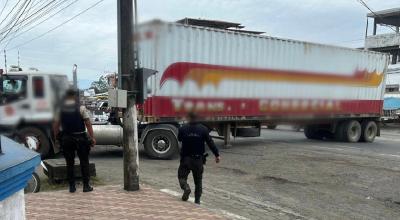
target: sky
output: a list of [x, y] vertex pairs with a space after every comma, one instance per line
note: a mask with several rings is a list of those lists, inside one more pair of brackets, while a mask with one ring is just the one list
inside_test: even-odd
[[[271, 36], [350, 47], [363, 47], [366, 22], [366, 15], [369, 11], [356, 0], [216, 0], [138, 0], [138, 22], [151, 20], [156, 18], [168, 21], [173, 21], [187, 17], [220, 20], [242, 23], [249, 30], [265, 31], [267, 35]], [[35, 67], [43, 71], [64, 73], [71, 77], [73, 63], [78, 65], [79, 88], [88, 88], [91, 82], [96, 80], [105, 72], [117, 72], [117, 0], [104, 0], [93, 8], [57, 29], [33, 41], [29, 41], [55, 27], [99, 1], [100, 0], [77, 0], [77, 2], [47, 21], [9, 42], [6, 49], [7, 65], [18, 64], [18, 50], [20, 54], [20, 65], [24, 68]], [[398, 7], [398, 0], [364, 0], [375, 11]], [[16, 4], [17, 0], [10, 0], [4, 11], [11, 10], [10, 5]], [[4, 54], [0, 53], [0, 68], [4, 68]], [[7, 0], [0, 0], [0, 9], [1, 9]], [[381, 32], [387, 32], [391, 30], [383, 28]], [[0, 49], [4, 48], [4, 43], [0, 42]]]

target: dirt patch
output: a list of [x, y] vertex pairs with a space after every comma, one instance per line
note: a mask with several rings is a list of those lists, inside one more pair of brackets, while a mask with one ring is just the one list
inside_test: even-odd
[[284, 178], [273, 176], [260, 176], [262, 177], [258, 177], [257, 179], [263, 181], [268, 181], [273, 182], [277, 184], [289, 184], [304, 185], [308, 185], [307, 183], [303, 183], [289, 180]]
[[232, 173], [238, 175], [248, 175], [248, 172], [246, 172], [242, 170], [235, 168], [219, 167], [219, 169], [220, 169], [231, 172]]

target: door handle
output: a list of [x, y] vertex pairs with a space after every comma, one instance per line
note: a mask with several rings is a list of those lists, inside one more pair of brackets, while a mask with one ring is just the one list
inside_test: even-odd
[[23, 104], [19, 107], [21, 107], [21, 109], [29, 109], [30, 107], [30, 105], [28, 104]]

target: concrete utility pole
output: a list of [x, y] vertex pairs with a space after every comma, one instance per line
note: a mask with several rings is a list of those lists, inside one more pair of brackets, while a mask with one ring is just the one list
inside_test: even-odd
[[124, 178], [124, 189], [128, 191], [134, 191], [139, 190], [139, 169], [138, 146], [137, 119], [137, 112], [136, 112], [134, 87], [135, 83], [134, 49], [133, 36], [134, 30], [133, 13], [135, 5], [132, 0], [118, 0], [118, 4], [117, 8], [118, 12], [118, 62], [119, 66], [118, 71], [118, 88], [128, 91], [127, 107], [123, 112], [123, 156]]

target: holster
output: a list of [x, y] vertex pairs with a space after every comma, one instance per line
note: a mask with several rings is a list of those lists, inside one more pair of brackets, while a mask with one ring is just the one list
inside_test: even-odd
[[85, 145], [90, 148], [94, 143], [93, 144], [93, 139], [90, 137], [88, 133], [86, 133], [85, 138]]

